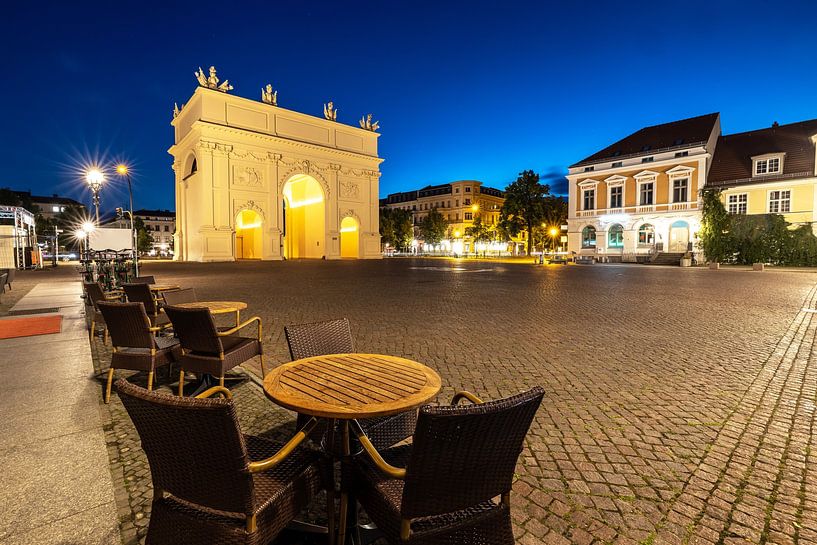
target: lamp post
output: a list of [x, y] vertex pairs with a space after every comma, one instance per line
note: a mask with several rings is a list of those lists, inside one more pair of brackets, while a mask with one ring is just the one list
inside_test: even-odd
[[559, 233], [560, 231], [555, 227], [551, 227], [549, 231], [549, 233], [551, 236], [553, 249], [556, 250], [556, 237]]
[[86, 181], [93, 194], [93, 202], [95, 209], [96, 222], [98, 225], [100, 220], [99, 209], [100, 201], [99, 196], [99, 192], [104, 181], [104, 175], [102, 171], [97, 168], [93, 168], [86, 173]]
[[86, 259], [88, 259], [88, 255], [90, 250], [90, 233], [94, 230], [95, 226], [92, 222], [85, 222], [82, 226], [82, 230], [85, 234], [85, 245]]
[[133, 249], [134, 261], [134, 272], [136, 277], [139, 277], [138, 262], [138, 239], [136, 235], [134, 227], [133, 204], [132, 182], [130, 173], [126, 164], [119, 164], [116, 169], [116, 171], [120, 176], [124, 176], [127, 180], [129, 195], [130, 228], [131, 230], [131, 240]]

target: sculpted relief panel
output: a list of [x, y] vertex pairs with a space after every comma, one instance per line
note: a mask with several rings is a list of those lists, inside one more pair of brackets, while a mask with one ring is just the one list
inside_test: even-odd
[[261, 168], [257, 166], [241, 165], [235, 165], [233, 168], [233, 186], [242, 187], [251, 189], [255, 188], [260, 189], [264, 187], [263, 178], [263, 172]]
[[359, 200], [360, 196], [360, 188], [357, 182], [353, 180], [349, 179], [341, 179], [339, 182], [339, 191], [340, 197], [344, 199], [355, 200]]

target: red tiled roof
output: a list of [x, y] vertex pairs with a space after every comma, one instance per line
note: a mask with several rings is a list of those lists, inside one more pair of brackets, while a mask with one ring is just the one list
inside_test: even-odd
[[[712, 164], [707, 179], [707, 186], [725, 187], [747, 183], [756, 183], [760, 180], [770, 181], [815, 175], [815, 145], [811, 138], [817, 134], [817, 119], [718, 137]], [[777, 152], [786, 153], [783, 162], [783, 170], [782, 174], [757, 177], [752, 177], [753, 157]]]
[[653, 126], [643, 128], [594, 154], [576, 163], [572, 167], [638, 155], [650, 155], [659, 150], [679, 149], [692, 147], [707, 142], [719, 117], [719, 112], [704, 115]]

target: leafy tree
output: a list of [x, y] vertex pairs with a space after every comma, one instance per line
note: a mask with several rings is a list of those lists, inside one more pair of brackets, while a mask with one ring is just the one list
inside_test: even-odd
[[501, 210], [500, 219], [504, 229], [516, 236], [522, 230], [526, 230], [529, 234], [527, 242], [527, 251], [530, 256], [534, 239], [530, 235], [533, 231], [534, 226], [539, 224], [545, 218], [545, 204], [550, 190], [548, 185], [540, 183], [540, 177], [531, 170], [525, 170], [519, 174], [517, 180], [509, 185], [506, 189], [505, 201]]
[[436, 208], [432, 208], [420, 224], [420, 233], [425, 243], [435, 246], [439, 244], [445, 236], [448, 228], [448, 224], [442, 214]]
[[488, 226], [483, 223], [481, 215], [476, 215], [471, 226], [465, 228], [464, 233], [467, 236], [472, 238], [474, 242], [489, 242], [493, 239], [492, 232], [493, 230]]
[[379, 216], [379, 232], [381, 236], [381, 242], [391, 246], [397, 246], [396, 239], [396, 235], [394, 221], [393, 209], [387, 208], [381, 208]]
[[411, 212], [401, 209], [382, 208], [380, 212], [380, 232], [382, 242], [390, 245], [400, 250], [404, 250], [409, 247], [414, 236], [414, 229]]
[[140, 253], [148, 253], [153, 247], [153, 237], [150, 231], [146, 227], [141, 217], [136, 217], [134, 220], [134, 228], [137, 234], [137, 251]]
[[703, 190], [702, 195], [702, 224], [698, 234], [701, 246], [707, 259], [712, 262], [719, 262], [729, 260], [734, 254], [733, 245], [730, 234], [730, 217], [723, 204], [720, 197], [721, 193], [719, 190]]

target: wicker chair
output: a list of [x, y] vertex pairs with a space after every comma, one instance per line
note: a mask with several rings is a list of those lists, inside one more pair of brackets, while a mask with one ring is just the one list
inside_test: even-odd
[[[220, 386], [224, 386], [224, 376], [225, 372], [257, 356], [260, 358], [262, 374], [264, 369], [262, 340], [262, 323], [259, 317], [253, 317], [226, 331], [218, 331], [210, 311], [206, 308], [188, 309], [168, 305], [165, 310], [172, 323], [174, 331], [181, 341], [182, 353], [180, 361], [181, 366], [179, 388], [179, 395], [183, 396], [184, 376], [185, 371], [214, 375], [218, 377]], [[253, 338], [240, 336], [234, 334], [253, 323], [257, 323], [257, 336]]]
[[[354, 344], [348, 318], [334, 320], [285, 326], [285, 334], [292, 360], [330, 354], [354, 352]], [[412, 410], [400, 414], [363, 420], [361, 424], [369, 437], [378, 449], [387, 448], [413, 435], [416, 422], [416, 411]], [[304, 424], [309, 417], [298, 413], [298, 427]]]
[[148, 283], [127, 283], [122, 286], [129, 302], [141, 302], [144, 306], [153, 327], [170, 327], [170, 322], [167, 316], [160, 307], [158, 302], [149, 287]]
[[188, 288], [186, 289], [182, 289], [165, 291], [162, 295], [164, 300], [164, 305], [174, 305], [184, 303], [195, 302], [198, 300], [194, 288]]
[[[229, 390], [216, 386], [194, 398], [181, 398], [157, 392], [151, 392], [120, 379], [115, 385], [120, 397], [137, 430], [150, 467], [153, 486], [153, 500], [146, 541], [147, 545], [269, 544], [321, 489], [327, 489], [328, 506], [333, 502], [331, 470], [319, 454], [297, 447], [314, 425], [314, 419], [284, 445], [242, 434]], [[227, 399], [202, 399], [217, 393], [224, 395]], [[335, 530], [330, 517], [330, 532]]]
[[16, 274], [16, 268], [9, 268], [7, 269], [0, 269], [0, 274], [5, 273], [6, 277], [2, 284], [2, 290], [4, 293], [7, 285], [10, 291], [12, 288], [12, 284], [15, 278]]
[[[351, 470], [351, 486], [364, 509], [391, 543], [419, 545], [441, 544], [462, 545], [514, 545], [510, 508], [510, 495], [515, 466], [522, 451], [523, 442], [545, 391], [538, 387], [529, 391], [501, 400], [484, 403], [471, 393], [463, 392], [455, 396], [451, 406], [425, 406], [420, 409], [412, 444], [390, 448], [381, 455], [354, 422], [352, 427], [368, 456], [360, 455], [353, 462]], [[474, 406], [456, 406], [461, 398], [469, 399]], [[492, 500], [501, 497], [498, 504]]]
[[166, 337], [156, 337], [154, 333], [160, 331], [161, 327], [152, 327], [142, 304], [133, 302], [121, 303], [99, 301], [98, 306], [103, 316], [113, 344], [113, 352], [108, 373], [104, 402], [109, 403], [114, 369], [124, 369], [148, 372], [147, 389], [152, 390], [155, 368], [167, 366], [176, 361], [181, 352], [178, 339]]
[[155, 278], [151, 274], [147, 276], [141, 276], [135, 277], [131, 279], [130, 283], [135, 284], [155, 284]]
[[0, 293], [5, 293], [5, 286], [7, 282], [8, 278], [8, 272], [2, 272], [6, 270], [0, 270], [0, 286], [2, 286], [2, 291], [0, 291]]
[[107, 344], [108, 330], [104, 317], [100, 311], [98, 303], [106, 301], [116, 301], [120, 300], [121, 296], [114, 293], [105, 293], [101, 285], [96, 282], [84, 282], [83, 285], [87, 298], [86, 302], [89, 302], [93, 309], [93, 315], [91, 321], [89, 335], [91, 342], [96, 332], [96, 324], [103, 324], [103, 343]]

